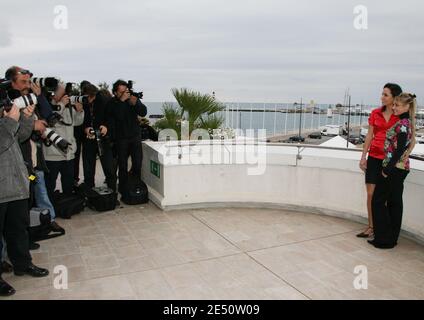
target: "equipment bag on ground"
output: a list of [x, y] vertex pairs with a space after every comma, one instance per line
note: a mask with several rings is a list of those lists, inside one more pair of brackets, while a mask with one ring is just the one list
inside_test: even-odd
[[57, 191], [55, 191], [53, 198], [53, 203], [56, 214], [56, 216], [65, 219], [70, 219], [73, 215], [81, 213], [84, 210], [86, 203], [85, 197], [79, 194], [70, 194], [66, 195]]
[[117, 202], [117, 194], [111, 189], [107, 187], [99, 187], [86, 190], [87, 205], [90, 209], [101, 212], [114, 210], [116, 206]]
[[125, 195], [122, 195], [121, 199], [125, 204], [130, 205], [134, 205], [143, 204], [148, 202], [148, 189], [146, 184], [139, 178], [131, 174], [129, 176], [128, 182], [128, 186], [127, 190], [128, 190]]

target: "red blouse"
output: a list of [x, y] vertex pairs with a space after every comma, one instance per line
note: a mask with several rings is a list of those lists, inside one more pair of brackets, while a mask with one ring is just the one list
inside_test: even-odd
[[392, 114], [388, 122], [387, 123], [383, 115], [384, 107], [380, 107], [380, 108], [373, 110], [369, 118], [369, 125], [374, 127], [374, 136], [372, 140], [369, 152], [369, 156], [378, 159], [384, 160], [385, 156], [384, 148], [386, 137], [387, 131], [395, 125], [399, 119], [398, 117]]

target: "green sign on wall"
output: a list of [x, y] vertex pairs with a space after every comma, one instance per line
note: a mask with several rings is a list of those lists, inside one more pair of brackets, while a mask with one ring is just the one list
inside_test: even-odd
[[157, 177], [160, 178], [160, 164], [152, 160], [150, 162], [150, 170], [151, 174], [152, 174]]

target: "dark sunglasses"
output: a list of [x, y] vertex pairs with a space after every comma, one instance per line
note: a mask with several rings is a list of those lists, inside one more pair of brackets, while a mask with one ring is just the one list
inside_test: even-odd
[[28, 70], [21, 70], [17, 72], [22, 75], [30, 75], [31, 78], [33, 75], [33, 73], [32, 73]]

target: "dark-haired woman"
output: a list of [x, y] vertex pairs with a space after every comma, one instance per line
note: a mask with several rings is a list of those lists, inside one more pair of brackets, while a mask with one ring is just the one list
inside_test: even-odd
[[393, 113], [393, 106], [395, 97], [401, 94], [402, 90], [400, 86], [392, 83], [388, 83], [384, 87], [381, 98], [381, 101], [383, 106], [377, 109], [373, 110], [369, 118], [369, 129], [365, 141], [363, 149], [362, 156], [360, 163], [360, 167], [365, 173], [365, 177], [367, 196], [368, 226], [366, 230], [357, 235], [357, 237], [366, 238], [372, 238], [374, 235], [373, 229], [372, 206], [372, 199], [378, 178], [381, 173], [383, 160], [385, 157], [384, 146], [387, 130], [391, 128], [399, 119]]

